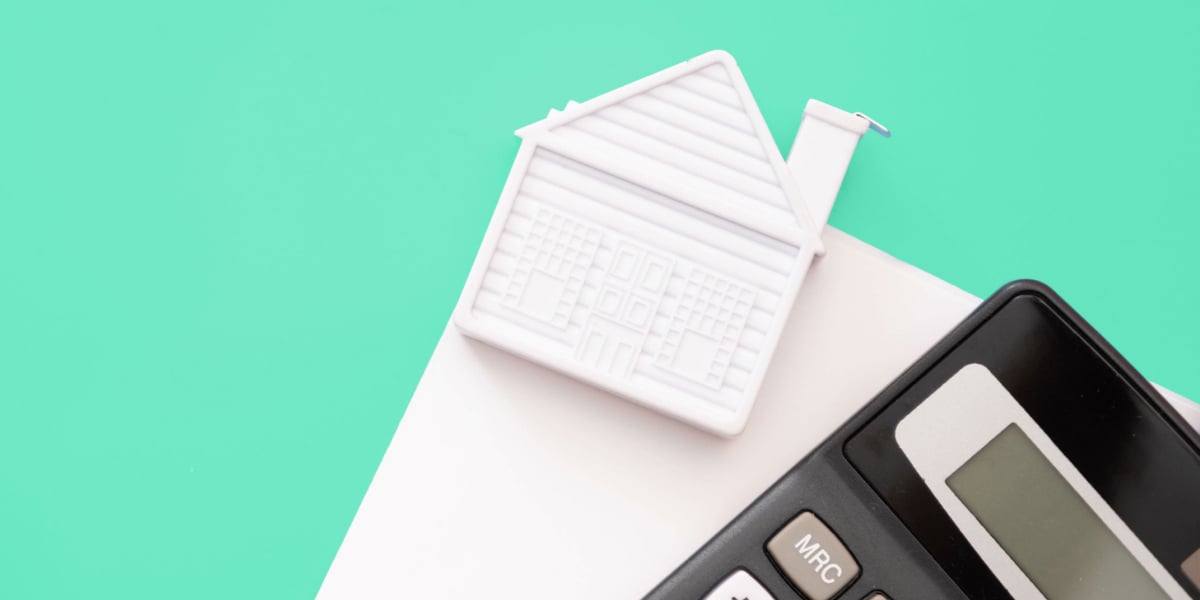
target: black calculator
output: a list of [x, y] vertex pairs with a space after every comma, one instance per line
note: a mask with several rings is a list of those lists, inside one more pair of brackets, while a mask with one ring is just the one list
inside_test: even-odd
[[1115, 600], [1200, 598], [1200, 437], [1136, 371], [1048, 287], [1033, 281], [1017, 281], [1002, 288], [864, 408], [788, 472], [646, 596], [647, 600], [914, 600], [947, 599]]

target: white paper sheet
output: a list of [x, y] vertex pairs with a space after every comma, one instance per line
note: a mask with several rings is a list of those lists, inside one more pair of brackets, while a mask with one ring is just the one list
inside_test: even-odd
[[[639, 598], [970, 312], [979, 299], [832, 228], [825, 235], [828, 253], [816, 262], [800, 295], [745, 432], [733, 441], [712, 436], [462, 336], [451, 326], [445, 332], [319, 593], [321, 600], [349, 598], [542, 598]], [[1176, 397], [1198, 425], [1200, 409]]]

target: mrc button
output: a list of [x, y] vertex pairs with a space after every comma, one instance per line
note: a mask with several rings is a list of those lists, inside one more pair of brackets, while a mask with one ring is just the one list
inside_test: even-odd
[[814, 513], [806, 511], [795, 518], [767, 543], [767, 551], [778, 567], [801, 593], [811, 600], [829, 600], [838, 594], [858, 576], [861, 569], [848, 550], [837, 537]]

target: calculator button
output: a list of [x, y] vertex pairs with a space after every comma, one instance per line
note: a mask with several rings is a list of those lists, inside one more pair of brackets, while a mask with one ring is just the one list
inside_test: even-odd
[[795, 518], [767, 543], [767, 551], [776, 564], [798, 590], [810, 600], [829, 600], [838, 594], [858, 576], [860, 568], [849, 551], [826, 524], [813, 513], [806, 511]]
[[731, 574], [706, 595], [703, 600], [776, 600], [753, 576], [746, 571], [739, 569]]
[[1200, 586], [1200, 549], [1198, 549], [1182, 562], [1181, 568], [1184, 573], [1198, 589]]
[[876, 591], [868, 595], [864, 600], [891, 600], [888, 596], [881, 592]]

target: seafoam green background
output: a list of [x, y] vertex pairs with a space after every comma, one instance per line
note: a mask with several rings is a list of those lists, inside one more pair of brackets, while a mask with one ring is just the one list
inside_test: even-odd
[[894, 139], [867, 138], [861, 146], [832, 219], [834, 225], [981, 296], [1013, 277], [1039, 277], [1053, 285], [1154, 380], [1200, 398], [1200, 252], [1195, 241], [1200, 213], [1200, 43], [1198, 2], [807, 2], [698, 4], [679, 2], [227, 2], [118, 2], [6, 2], [0, 5], [0, 598], [302, 598], [314, 595], [454, 304], [519, 141], [510, 132], [570, 99], [580, 100], [715, 47], [737, 57], [779, 142], [787, 148], [808, 97], [867, 112], [896, 130]]

